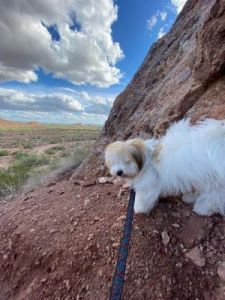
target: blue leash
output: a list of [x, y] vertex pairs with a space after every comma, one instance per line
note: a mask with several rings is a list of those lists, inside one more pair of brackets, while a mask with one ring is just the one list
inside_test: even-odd
[[135, 198], [135, 193], [133, 189], [132, 189], [130, 193], [130, 197], [128, 207], [126, 218], [124, 226], [123, 236], [121, 240], [118, 255], [117, 263], [112, 283], [112, 287], [111, 287], [109, 300], [120, 300], [121, 298], [124, 281], [126, 266], [126, 264], [128, 256], [129, 244], [131, 235], [133, 218], [133, 210]]

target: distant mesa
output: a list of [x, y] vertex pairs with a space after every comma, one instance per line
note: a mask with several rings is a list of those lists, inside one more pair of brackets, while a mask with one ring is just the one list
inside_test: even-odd
[[38, 122], [34, 121], [26, 122], [21, 122], [8, 120], [0, 118], [0, 127], [3, 128], [14, 128], [27, 126], [30, 127], [38, 127], [42, 126], [42, 124]]

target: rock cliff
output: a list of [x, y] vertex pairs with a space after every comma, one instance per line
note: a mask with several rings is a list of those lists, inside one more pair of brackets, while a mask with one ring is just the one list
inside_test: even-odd
[[178, 120], [184, 117], [190, 117], [193, 122], [200, 118], [209, 117], [221, 119], [225, 118], [225, 0], [189, 0], [178, 17], [170, 32], [156, 42], [151, 48], [144, 61], [126, 88], [116, 99], [103, 129], [101, 137], [95, 146], [91, 155], [78, 171], [78, 174], [94, 174], [104, 170], [102, 163], [104, 146], [113, 140], [129, 138], [135, 136], [141, 136], [145, 138], [162, 134], [171, 122]]

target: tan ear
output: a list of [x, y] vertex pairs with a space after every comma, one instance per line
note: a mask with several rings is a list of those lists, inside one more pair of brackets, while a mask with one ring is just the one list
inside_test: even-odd
[[143, 140], [139, 138], [135, 138], [135, 139], [128, 140], [127, 142], [129, 146], [129, 151], [133, 158], [136, 162], [138, 166], [139, 170], [141, 170], [143, 166], [144, 162], [144, 157], [145, 159], [144, 152], [144, 145]]

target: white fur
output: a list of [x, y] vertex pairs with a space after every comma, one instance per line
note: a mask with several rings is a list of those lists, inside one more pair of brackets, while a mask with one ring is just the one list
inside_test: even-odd
[[[215, 213], [225, 214], [225, 122], [212, 119], [207, 119], [193, 126], [186, 120], [179, 121], [171, 126], [163, 137], [159, 139], [151, 139], [143, 141], [144, 163], [142, 169], [138, 170], [134, 160], [130, 163], [125, 162], [124, 155], [126, 151], [123, 151], [123, 156], [116, 151], [106, 151], [106, 156], [112, 175], [116, 175], [118, 168], [123, 170], [125, 176], [130, 177], [133, 186], [136, 192], [135, 206], [134, 209], [136, 213], [148, 213], [155, 205], [161, 195], [174, 195], [183, 194], [183, 200], [188, 203], [193, 203], [195, 212], [200, 215], [211, 215]], [[129, 142], [126, 142], [125, 147], [129, 147]]]

